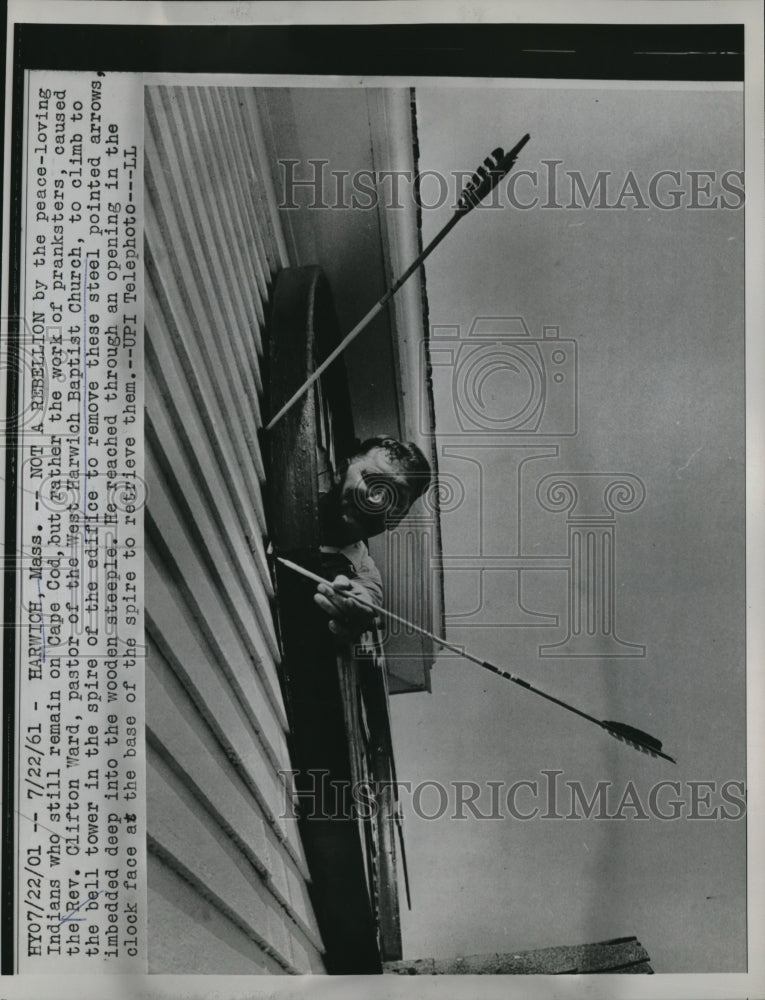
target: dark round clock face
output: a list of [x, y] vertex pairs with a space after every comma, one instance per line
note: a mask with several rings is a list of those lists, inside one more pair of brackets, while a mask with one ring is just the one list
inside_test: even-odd
[[455, 402], [460, 416], [473, 429], [516, 431], [524, 429], [532, 430], [544, 402], [545, 379], [543, 369], [533, 345], [517, 345], [510, 343], [496, 343], [466, 350], [458, 359], [454, 379]]

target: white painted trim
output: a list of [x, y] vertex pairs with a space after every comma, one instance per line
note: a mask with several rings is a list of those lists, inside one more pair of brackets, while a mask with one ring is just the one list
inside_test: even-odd
[[[434, 436], [423, 429], [422, 414], [429, 413], [427, 376], [420, 350], [428, 337], [423, 314], [424, 280], [420, 268], [395, 295], [389, 307], [392, 343], [396, 366], [401, 434], [407, 440], [416, 443], [437, 469]], [[374, 172], [393, 171], [411, 178], [415, 177], [414, 144], [411, 120], [410, 89], [402, 87], [367, 91]], [[378, 212], [387, 285], [403, 273], [419, 253], [417, 209], [411, 196], [411, 185], [403, 184], [400, 199], [390, 198], [390, 185], [378, 182]], [[444, 636], [444, 607], [443, 576], [433, 593], [431, 630]], [[436, 558], [440, 553], [440, 527], [437, 542]]]

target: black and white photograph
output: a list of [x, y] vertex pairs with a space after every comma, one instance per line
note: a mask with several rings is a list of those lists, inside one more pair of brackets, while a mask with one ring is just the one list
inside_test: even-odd
[[[561, 996], [585, 986], [593, 995], [758, 996], [765, 982], [756, 941], [762, 928], [762, 636], [757, 603], [762, 598], [762, 54], [754, 50], [763, 12], [744, 3], [562, 6], [388, 4], [91, 4], [54, 29], [50, 5], [10, 26], [3, 282], [5, 489], [2, 991], [22, 997], [27, 974], [50, 983], [50, 996], [81, 995], [88, 977], [123, 973], [159, 995], [291, 995], [288, 976], [376, 995]], [[589, 976], [658, 975], [650, 989]]]
[[[265, 896], [282, 967], [359, 974], [402, 961], [404, 932], [417, 947], [402, 971], [742, 971], [745, 963], [745, 807], [742, 100], [739, 87], [490, 87], [474, 86], [242, 88], [149, 86], [146, 91], [147, 579], [148, 789], [150, 941], [190, 948], [177, 971], [224, 962], [249, 972], [258, 952], [238, 934], [259, 888], [235, 874], [246, 861], [288, 877], [301, 893]], [[455, 219], [459, 223], [286, 413], [277, 413], [390, 285]], [[256, 777], [293, 768], [302, 821], [297, 849]], [[393, 612], [372, 652], [361, 639], [368, 604]], [[203, 935], [197, 912], [210, 889], [236, 913], [235, 926], [208, 905]], [[280, 735], [279, 646], [292, 744]], [[176, 714], [194, 728], [195, 742], [170, 743]], [[206, 793], [206, 811], [189, 796], [187, 781]], [[328, 579], [334, 587], [300, 578], [298, 567]], [[276, 563], [275, 617], [268, 567]], [[205, 860], [222, 881], [207, 884]]]

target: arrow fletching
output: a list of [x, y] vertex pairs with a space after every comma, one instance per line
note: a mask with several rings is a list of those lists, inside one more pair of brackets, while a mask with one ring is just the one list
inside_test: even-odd
[[672, 757], [662, 751], [662, 742], [656, 738], [635, 727], [622, 723], [611, 721], [604, 721], [600, 724], [610, 735], [619, 740], [626, 743], [636, 749], [653, 757], [660, 757], [673, 763], [677, 763]]
[[508, 173], [517, 160], [518, 153], [528, 141], [530, 137], [528, 133], [507, 153], [499, 146], [487, 157], [468, 181], [460, 196], [457, 205], [456, 214], [460, 215], [469, 211], [486, 198], [490, 193]]

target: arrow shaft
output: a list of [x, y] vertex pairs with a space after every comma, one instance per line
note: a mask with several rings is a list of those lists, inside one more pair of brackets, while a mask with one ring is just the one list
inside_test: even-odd
[[[382, 607], [353, 595], [354, 602], [376, 614], [380, 614], [389, 619], [410, 628], [461, 655], [480, 663], [478, 659], [467, 654], [462, 648], [443, 639], [425, 629]], [[319, 584], [323, 584], [333, 589], [342, 596], [344, 592], [336, 588], [331, 581], [283, 557], [277, 556], [278, 561], [299, 574]]]
[[436, 234], [419, 256], [375, 303], [366, 315], [362, 317], [350, 332], [346, 334], [337, 346], [308, 377], [298, 389], [267, 423], [265, 428], [268, 432], [308, 391], [311, 387], [343, 352], [346, 348], [372, 321], [381, 312], [403, 284], [408, 281], [417, 269], [436, 248], [450, 230], [454, 228], [465, 213], [461, 215], [454, 215], [446, 224], [440, 232]]
[[[392, 612], [385, 608], [359, 598], [354, 595], [352, 599], [361, 606], [373, 612], [405, 626], [485, 669], [549, 701], [613, 734], [613, 730], [601, 720], [539, 688], [522, 678], [487, 661], [478, 657], [456, 644], [452, 643]], [[293, 571], [319, 584], [324, 584], [344, 596], [343, 592], [330, 581], [281, 556], [276, 556], [277, 560]], [[674, 763], [673, 758], [655, 748], [652, 752]]]
[[477, 186], [464, 190], [455, 213], [400, 277], [391, 285], [377, 302], [277, 412], [264, 427], [266, 431], [270, 430], [308, 391], [321, 375], [382, 310], [386, 304], [440, 243], [461, 218], [474, 209], [510, 170], [516, 161], [518, 154], [530, 137], [527, 132], [505, 158], [500, 148], [491, 155], [499, 157], [494, 170], [494, 178], [486, 172], [485, 166], [489, 166], [491, 161], [487, 159], [478, 169], [478, 173], [472, 177]]
[[327, 369], [348, 346], [369, 324], [382, 310], [399, 289], [414, 273], [457, 223], [467, 212], [454, 215], [402, 275], [392, 284], [375, 304], [332, 351], [278, 411], [264, 427], [268, 432], [308, 391]]

